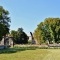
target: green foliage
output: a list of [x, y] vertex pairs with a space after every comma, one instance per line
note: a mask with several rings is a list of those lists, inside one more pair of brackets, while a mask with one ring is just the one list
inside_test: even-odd
[[52, 42], [59, 43], [60, 41], [60, 18], [47, 18], [43, 21], [45, 22], [41, 22], [36, 29], [34, 33], [35, 38], [39, 43], [43, 43], [40, 41], [45, 41], [43, 42], [49, 41], [49, 43], [54, 43]]
[[34, 33], [34, 37], [38, 42], [39, 44], [44, 43], [44, 39], [43, 30], [43, 22], [41, 22], [36, 29]]
[[11, 32], [11, 36], [13, 36], [14, 40], [15, 43], [17, 39], [17, 31], [13, 30]]
[[10, 17], [8, 17], [9, 13], [7, 10], [5, 10], [1, 5], [0, 8], [0, 39], [1, 41], [3, 35], [4, 37], [8, 32], [9, 34], [9, 27], [10, 27], [9, 23], [10, 21]]
[[14, 38], [14, 42], [18, 44], [24, 44], [28, 43], [28, 37], [26, 33], [24, 32], [22, 28], [18, 28], [18, 30], [16, 31], [12, 30], [11, 33], [11, 34]]

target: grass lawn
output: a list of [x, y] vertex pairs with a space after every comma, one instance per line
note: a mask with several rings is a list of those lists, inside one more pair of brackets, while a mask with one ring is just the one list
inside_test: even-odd
[[[25, 50], [23, 49], [21, 50], [21, 49], [11, 49], [11, 50], [10, 49], [9, 50], [4, 50], [4, 51], [2, 50], [3, 52], [2, 53], [0, 53], [0, 60], [60, 60], [60, 49], [29, 49], [28, 50], [26, 49]], [[4, 51], [6, 52], [5, 54]], [[10, 51], [10, 54], [9, 51]], [[0, 51], [1, 52], [1, 50]], [[14, 50], [12, 51], [12, 50]], [[11, 53], [12, 52], [12, 53]]]

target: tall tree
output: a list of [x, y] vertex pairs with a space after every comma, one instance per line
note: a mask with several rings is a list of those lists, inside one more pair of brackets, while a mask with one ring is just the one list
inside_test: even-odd
[[12, 32], [11, 30], [11, 34], [14, 38], [14, 42], [17, 44], [24, 44], [28, 43], [28, 38], [27, 34], [23, 31], [23, 28], [18, 28], [18, 30], [16, 31], [13, 30]]
[[44, 39], [45, 35], [44, 37], [43, 32], [44, 26], [42, 21], [38, 26], [37, 24], [37, 27], [34, 33], [34, 36], [35, 40], [39, 41], [38, 42], [38, 44], [44, 43]]
[[[58, 33], [60, 30], [59, 26], [60, 28], [60, 18], [46, 18], [44, 23], [45, 23], [46, 26], [48, 23], [48, 29], [46, 30], [49, 30], [52, 40], [56, 42], [57, 43], [60, 39], [59, 40], [60, 33]], [[51, 39], [50, 38], [50, 40], [51, 40]]]
[[[7, 10], [5, 10], [1, 5], [0, 8], [0, 38], [2, 38], [2, 36], [5, 36], [8, 32], [9, 34], [9, 26], [10, 28], [9, 22], [11, 22], [9, 15], [8, 17], [9, 13]], [[0, 40], [1, 40], [2, 39], [0, 39]]]
[[[44, 40], [44, 41], [47, 41], [48, 39], [49, 43], [53, 43], [54, 41], [55, 43], [59, 43], [60, 42], [60, 18], [46, 18], [44, 21], [44, 22], [42, 22], [37, 26], [37, 28], [34, 33], [36, 33], [34, 34], [35, 36], [39, 36], [40, 35], [40, 37], [36, 37], [37, 40], [41, 41], [42, 36], [43, 37], [42, 42]], [[39, 32], [40, 30], [41, 32]], [[38, 39], [37, 38], [38, 38]], [[41, 42], [40, 42], [41, 43]]]

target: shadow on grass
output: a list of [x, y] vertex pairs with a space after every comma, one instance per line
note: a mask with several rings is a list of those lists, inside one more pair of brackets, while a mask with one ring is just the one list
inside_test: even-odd
[[0, 49], [0, 54], [7, 54], [19, 52], [27, 50], [36, 50], [38, 48], [36, 47], [15, 47], [13, 48], [9, 48], [1, 50]]

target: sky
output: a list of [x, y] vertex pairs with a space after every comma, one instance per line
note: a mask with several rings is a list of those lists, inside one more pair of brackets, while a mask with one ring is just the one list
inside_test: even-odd
[[10, 30], [17, 30], [17, 29], [22, 27], [27, 34], [29, 35], [30, 33], [28, 32], [34, 32], [34, 31], [39, 23], [44, 21], [45, 18], [52, 17], [59, 17], [60, 19], [60, 0], [0, 0], [0, 6], [3, 6], [4, 9], [8, 10], [10, 14], [9, 14], [11, 21], [10, 26]]

